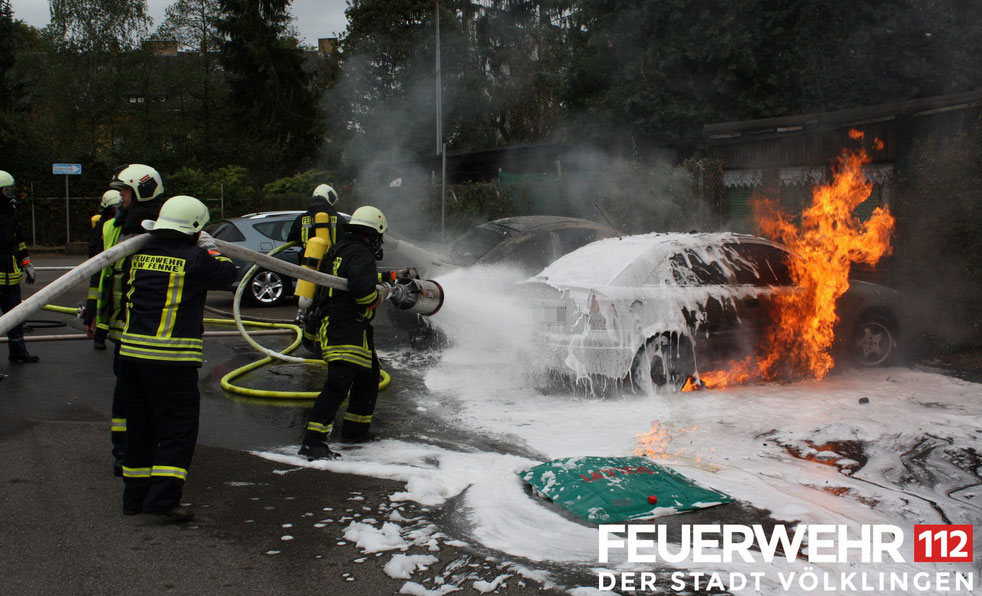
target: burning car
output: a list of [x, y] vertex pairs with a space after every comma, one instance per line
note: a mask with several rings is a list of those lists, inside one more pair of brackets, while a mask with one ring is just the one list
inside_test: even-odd
[[[546, 368], [577, 379], [598, 377], [680, 387], [701, 372], [753, 357], [776, 324], [775, 307], [782, 298], [804, 290], [794, 282], [791, 270], [796, 256], [782, 246], [760, 237], [730, 233], [657, 233], [598, 241], [562, 257], [534, 277], [519, 284], [520, 295], [530, 303], [537, 333], [536, 351], [546, 355]], [[873, 283], [851, 280], [849, 288], [837, 302], [836, 349], [861, 366], [879, 366], [890, 362], [897, 352], [899, 332], [899, 300], [895, 291]]]

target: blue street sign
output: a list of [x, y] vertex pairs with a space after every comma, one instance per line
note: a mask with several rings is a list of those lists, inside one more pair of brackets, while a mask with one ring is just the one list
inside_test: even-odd
[[80, 175], [82, 172], [81, 164], [53, 163], [52, 166], [52, 173], [58, 175]]

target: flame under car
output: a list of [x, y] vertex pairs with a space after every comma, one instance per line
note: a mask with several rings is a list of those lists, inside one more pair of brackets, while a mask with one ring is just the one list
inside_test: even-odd
[[[686, 234], [650, 234], [597, 241], [559, 259], [536, 276], [519, 284], [519, 295], [530, 305], [536, 328], [535, 354], [545, 359], [544, 368], [575, 379], [601, 378], [681, 388], [690, 377], [754, 354], [775, 323], [775, 297], [803, 290], [793, 282], [789, 265], [796, 257], [780, 245], [759, 237], [729, 233], [690, 233]], [[836, 353], [864, 366], [886, 365], [897, 354], [899, 333], [899, 298], [894, 290], [875, 284], [851, 279], [850, 288], [837, 302]]]

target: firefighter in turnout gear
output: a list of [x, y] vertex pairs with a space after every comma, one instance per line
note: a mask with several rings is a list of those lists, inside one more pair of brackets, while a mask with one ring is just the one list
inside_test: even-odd
[[[315, 235], [318, 228], [325, 227], [329, 230], [328, 237], [328, 249], [344, 240], [344, 231], [341, 227], [343, 223], [335, 207], [338, 200], [338, 194], [332, 187], [326, 184], [321, 184], [314, 188], [312, 201], [306, 211], [295, 219], [287, 236], [287, 241], [299, 241], [302, 245], [300, 253], [302, 255], [310, 238]], [[326, 213], [329, 221], [322, 223], [317, 223], [315, 219], [317, 213]]]
[[124, 401], [127, 423], [123, 470], [124, 483], [123, 513], [132, 515], [140, 513], [163, 515], [175, 522], [193, 519], [192, 509], [181, 504], [182, 493], [195, 448], [198, 429], [200, 395], [198, 385], [198, 369], [202, 362], [203, 318], [207, 289], [225, 289], [235, 281], [236, 271], [231, 260], [220, 255], [211, 237], [201, 231], [209, 219], [207, 207], [200, 200], [181, 194], [165, 201], [155, 222], [148, 220], [143, 224], [153, 237], [143, 249], [124, 260], [125, 323], [121, 332], [117, 383], [118, 393]]
[[[106, 251], [122, 241], [145, 231], [140, 224], [139, 217], [155, 220], [164, 200], [162, 196], [164, 188], [160, 175], [154, 168], [141, 164], [126, 164], [115, 169], [113, 177], [109, 184], [110, 188], [118, 191], [122, 200], [115, 218], [103, 223], [103, 247]], [[119, 337], [124, 324], [123, 288], [123, 260], [102, 270], [99, 286], [96, 324], [115, 344], [113, 370], [118, 379], [119, 369]], [[111, 430], [113, 465], [113, 473], [117, 476], [122, 476], [124, 442], [127, 424], [123, 401], [118, 394], [118, 383], [113, 395], [111, 411]]]
[[355, 210], [346, 226], [347, 239], [334, 246], [321, 261], [321, 270], [347, 279], [348, 291], [320, 287], [315, 316], [320, 322], [321, 357], [328, 363], [327, 379], [321, 392], [317, 397], [306, 428], [299, 455], [312, 459], [335, 459], [338, 455], [329, 448], [328, 442], [336, 413], [350, 392], [349, 404], [343, 418], [340, 442], [362, 442], [372, 438], [369, 432], [378, 392], [380, 369], [374, 346], [372, 322], [380, 297], [376, 287], [379, 278], [375, 260], [380, 260], [383, 235], [387, 228], [386, 218], [377, 208], [365, 206]]
[[[287, 241], [301, 242], [301, 249], [298, 253], [301, 266], [307, 251], [310, 239], [315, 236], [322, 238], [326, 243], [325, 253], [345, 239], [344, 224], [335, 207], [338, 200], [338, 193], [328, 184], [319, 184], [312, 193], [312, 200], [306, 211], [294, 220], [287, 236]], [[318, 321], [309, 320], [306, 311], [302, 308], [297, 312], [295, 323], [302, 328], [304, 345], [315, 346], [318, 342]], [[316, 354], [318, 350], [307, 348]]]
[[[88, 254], [90, 258], [104, 251], [104, 227], [107, 223], [115, 219], [117, 212], [122, 203], [122, 196], [118, 190], [110, 189], [103, 194], [100, 204], [100, 212], [91, 218], [93, 230], [88, 245]], [[108, 334], [108, 328], [99, 328], [94, 323], [96, 317], [99, 295], [99, 283], [102, 277], [101, 272], [92, 275], [82, 319], [88, 334], [95, 339], [93, 345], [95, 349], [106, 350], [106, 345], [105, 341]]]
[[[28, 283], [34, 283], [36, 276], [17, 218], [15, 194], [15, 181], [12, 175], [0, 169], [0, 313], [6, 313], [21, 304], [21, 280], [25, 278]], [[28, 353], [23, 336], [24, 328], [22, 323], [7, 332], [9, 356], [9, 361], [19, 363], [37, 363], [40, 357]]]

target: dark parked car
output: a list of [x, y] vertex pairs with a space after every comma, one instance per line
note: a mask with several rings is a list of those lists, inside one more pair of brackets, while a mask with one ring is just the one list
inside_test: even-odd
[[[216, 238], [227, 242], [239, 244], [246, 248], [259, 252], [266, 253], [285, 243], [292, 223], [304, 211], [275, 211], [248, 214], [240, 217], [227, 219], [209, 228], [209, 232]], [[246, 282], [248, 285], [244, 295], [254, 305], [275, 306], [292, 299], [294, 280], [277, 272], [260, 269]], [[278, 254], [278, 258], [293, 264], [298, 264], [299, 247], [293, 247]], [[241, 278], [253, 264], [234, 260], [238, 273], [238, 278], [232, 288], [233, 292], [243, 280]]]
[[[570, 378], [649, 379], [656, 385], [679, 386], [698, 370], [705, 372], [753, 353], [768, 327], [774, 326], [772, 299], [779, 294], [801, 291], [793, 284], [788, 263], [796, 257], [783, 247], [760, 237], [727, 233], [692, 233], [688, 234], [651, 234], [599, 241], [564, 256], [536, 276], [519, 284], [519, 295], [531, 304], [537, 335], [536, 353], [545, 357], [544, 368]], [[900, 305], [897, 292], [883, 286], [851, 279], [848, 291], [837, 301], [838, 322], [835, 335], [839, 354], [864, 367], [888, 364], [898, 351]]]
[[464, 267], [479, 264], [507, 264], [517, 266], [527, 275], [533, 275], [560, 257], [580, 247], [600, 239], [618, 236], [619, 232], [608, 226], [587, 220], [560, 216], [518, 216], [491, 221], [472, 228], [451, 242], [446, 259], [451, 264]]

